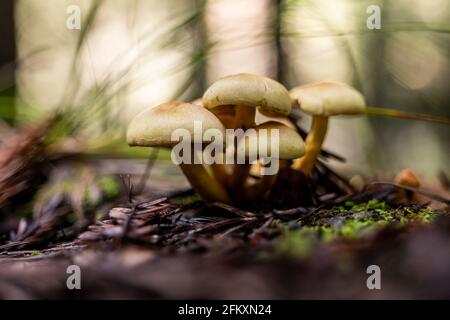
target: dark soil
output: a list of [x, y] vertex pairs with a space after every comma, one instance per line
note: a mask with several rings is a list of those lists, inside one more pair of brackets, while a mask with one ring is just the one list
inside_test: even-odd
[[[187, 192], [180, 195], [114, 208], [102, 219], [92, 224], [77, 236], [70, 235], [70, 230], [62, 237], [63, 228], [44, 241], [35, 235], [4, 243], [0, 248], [0, 298], [166, 298], [175, 299], [198, 298], [272, 299], [323, 298], [450, 298], [450, 218], [446, 209], [433, 211], [423, 206], [390, 206], [385, 201], [375, 200], [358, 204], [347, 199], [343, 205], [322, 205], [318, 207], [300, 207], [288, 210], [274, 210], [262, 209], [256, 213], [220, 204], [208, 206]], [[82, 271], [82, 290], [68, 290], [66, 286], [67, 266], [78, 264]], [[376, 264], [382, 269], [382, 290], [368, 290], [366, 267]], [[372, 192], [373, 197], [384, 194], [385, 198], [394, 191]]]

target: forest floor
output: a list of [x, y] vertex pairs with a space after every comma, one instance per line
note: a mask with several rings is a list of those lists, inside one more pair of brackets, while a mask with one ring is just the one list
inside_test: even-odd
[[[440, 188], [407, 189], [386, 181], [365, 182], [358, 191], [328, 166], [327, 160], [345, 161], [338, 156], [324, 150], [311, 177], [306, 179], [291, 171], [280, 172], [274, 191], [267, 200], [234, 207], [220, 203], [206, 204], [195, 195], [175, 166], [151, 158], [147, 161], [119, 159], [83, 159], [82, 154], [68, 154], [61, 151], [75, 149], [71, 140], [67, 148], [60, 144], [58, 153], [42, 144], [47, 129], [45, 125], [19, 131], [0, 147], [0, 299], [28, 298], [90, 298], [242, 299], [397, 298], [450, 298], [450, 219], [448, 179], [443, 179]], [[79, 266], [81, 290], [69, 290], [72, 265]], [[373, 283], [373, 271], [379, 274]]]
[[[168, 193], [165, 187], [160, 194], [144, 195], [121, 204], [100, 209], [98, 218], [83, 225], [62, 223], [60, 218], [67, 214], [64, 198], [54, 199], [48, 215], [42, 213], [31, 233], [33, 221], [14, 241], [0, 241], [0, 298], [160, 298], [179, 299], [202, 298], [248, 299], [387, 298], [450, 298], [450, 210], [444, 206], [440, 209], [430, 209], [429, 205], [408, 204], [390, 204], [389, 196], [397, 192], [395, 188], [385, 187], [377, 190], [351, 196], [339, 204], [292, 208], [284, 210], [261, 206], [253, 209], [241, 209], [221, 204], [205, 205], [191, 190]], [[81, 271], [81, 290], [68, 290], [66, 281], [69, 276], [66, 269], [71, 265], [78, 265]], [[369, 290], [367, 286], [368, 266], [379, 266], [381, 274], [381, 290]]]

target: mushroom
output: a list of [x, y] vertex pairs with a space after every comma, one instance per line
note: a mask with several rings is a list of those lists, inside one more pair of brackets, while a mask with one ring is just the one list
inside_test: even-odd
[[353, 115], [365, 113], [366, 104], [364, 98], [360, 92], [348, 85], [343, 83], [327, 81], [329, 82], [322, 82], [296, 87], [290, 91], [291, 96], [298, 105], [301, 110], [313, 116], [312, 125], [309, 133], [306, 139], [305, 155], [293, 163], [293, 169], [299, 170], [307, 176], [311, 174], [315, 163], [326, 135], [328, 124], [328, 117], [338, 115]]
[[[173, 148], [179, 141], [173, 141], [172, 136], [173, 132], [178, 129], [185, 129], [190, 133], [191, 142], [199, 142], [194, 140], [200, 138], [202, 143], [211, 142], [203, 140], [204, 132], [209, 129], [217, 129], [224, 136], [225, 130], [221, 122], [210, 112], [204, 108], [194, 104], [177, 101], [172, 101], [150, 108], [146, 109], [133, 118], [128, 127], [127, 134], [127, 141], [130, 146], [159, 147]], [[222, 185], [212, 178], [204, 166], [193, 161], [197, 156], [195, 152], [195, 148], [190, 147], [191, 164], [184, 163], [180, 163], [180, 168], [190, 183], [193, 188], [201, 197], [207, 201], [212, 202], [216, 201], [226, 203], [230, 203], [229, 197]], [[195, 132], [195, 121], [200, 121], [202, 124], [202, 133]]]
[[[234, 129], [235, 123], [235, 107], [230, 105], [231, 106], [223, 106], [220, 108], [216, 108], [210, 109], [211, 112], [217, 117], [218, 117], [226, 129]], [[198, 98], [190, 103], [195, 104], [203, 107], [203, 100], [202, 98]]]
[[293, 129], [297, 130], [296, 126], [292, 120], [287, 116], [269, 116], [262, 113], [258, 110], [256, 111], [255, 120], [256, 124], [258, 125], [271, 121], [273, 121], [281, 123]]
[[[234, 122], [235, 114], [233, 106], [226, 106], [221, 108], [215, 108], [210, 110], [222, 123], [226, 129], [230, 129], [234, 127]], [[212, 163], [211, 166], [211, 170], [214, 177], [221, 185], [225, 187], [225, 189], [230, 189], [229, 186], [230, 182], [228, 176], [229, 178], [229, 173], [228, 166], [224, 163]], [[197, 98], [190, 103], [204, 107], [203, 106], [203, 98]]]
[[203, 96], [203, 104], [205, 108], [210, 109], [226, 106], [235, 106], [236, 112], [237, 124], [241, 123], [244, 125], [238, 127], [245, 127], [249, 128], [254, 126], [256, 108], [266, 115], [288, 115], [291, 110], [291, 100], [288, 92], [284, 86], [276, 81], [266, 77], [250, 74], [237, 74], [225, 77], [218, 80], [209, 87]]
[[[416, 175], [413, 170], [407, 168], [398, 173], [394, 181], [396, 185], [418, 189], [421, 185], [419, 178]], [[399, 200], [406, 199], [410, 201], [417, 201], [418, 199], [416, 193], [410, 190], [399, 189], [397, 192], [397, 199]]]
[[[255, 127], [255, 113], [257, 109], [261, 112], [268, 115], [289, 115], [292, 105], [289, 93], [283, 85], [273, 80], [266, 77], [250, 74], [237, 74], [222, 78], [211, 85], [203, 95], [203, 106], [216, 114], [224, 123], [225, 127], [234, 129], [241, 128], [245, 130], [249, 128]], [[236, 164], [233, 168], [233, 174], [230, 188], [237, 190], [243, 185], [248, 175], [251, 166], [248, 164]], [[234, 115], [234, 121], [232, 124], [229, 119]]]
[[[257, 126], [254, 131], [250, 132], [248, 139], [242, 139], [238, 145], [238, 150], [243, 150], [243, 154], [249, 159], [261, 159], [262, 154], [260, 148], [267, 148], [264, 153], [271, 159], [276, 161], [281, 160], [280, 166], [286, 164], [287, 160], [295, 159], [304, 155], [305, 149], [304, 141], [297, 131], [281, 123], [274, 121], [270, 121]], [[272, 174], [268, 174], [262, 175], [260, 182], [248, 189], [245, 196], [247, 200], [253, 200], [261, 196], [272, 187], [276, 179], [278, 170]], [[278, 130], [277, 140], [272, 140], [272, 130]], [[257, 144], [251, 144], [252, 141], [257, 141]], [[267, 169], [267, 164], [263, 164], [260, 171], [265, 165]]]

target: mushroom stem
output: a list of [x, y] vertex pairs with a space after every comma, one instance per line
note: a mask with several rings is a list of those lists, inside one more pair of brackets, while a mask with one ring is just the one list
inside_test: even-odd
[[385, 108], [371, 107], [366, 107], [365, 112], [366, 114], [371, 115], [388, 117], [401, 118], [405, 119], [425, 121], [450, 125], [450, 119], [446, 117], [435, 116], [417, 113], [414, 113]]
[[[275, 183], [278, 176], [278, 173], [271, 175], [262, 175], [260, 181], [255, 185], [247, 189], [246, 193], [246, 200], [249, 201], [254, 201], [258, 199], [258, 198], [262, 198], [266, 193], [270, 191]], [[287, 160], [283, 160], [279, 160], [280, 169], [284, 168], [284, 167], [288, 166], [288, 162]]]
[[[252, 107], [240, 106], [236, 106], [235, 121], [235, 128], [241, 128], [246, 130], [255, 126], [255, 117], [256, 109]], [[238, 192], [242, 189], [251, 169], [251, 164], [239, 164], [235, 163], [233, 166], [230, 187], [231, 190]], [[234, 160], [237, 162], [237, 159]]]
[[215, 163], [211, 165], [211, 170], [215, 179], [227, 190], [229, 186], [229, 175], [226, 164], [221, 164]]
[[[195, 191], [205, 200], [209, 202], [220, 202], [230, 204], [231, 202], [229, 197], [223, 186], [210, 176], [205, 167], [201, 164], [196, 164], [195, 165], [193, 161], [192, 164], [187, 164], [181, 163], [180, 167], [183, 173], [186, 177]], [[192, 159], [196, 157], [195, 151], [192, 147], [191, 156]]]
[[323, 144], [326, 134], [328, 126], [328, 117], [324, 116], [313, 116], [312, 125], [305, 142], [305, 155], [302, 157], [294, 161], [292, 168], [296, 170], [300, 171], [307, 176], [310, 175], [314, 167], [316, 160], [320, 153], [322, 144]]
[[[224, 164], [215, 163], [211, 164], [211, 170], [215, 179], [228, 191], [230, 186], [230, 173], [231, 169], [229, 169], [229, 165], [225, 164], [226, 162], [224, 153], [222, 155], [224, 158]], [[222, 123], [226, 129], [234, 129], [236, 120], [235, 117], [235, 107], [230, 105], [231, 106], [223, 106], [219, 108], [214, 108], [210, 111], [219, 118]]]
[[251, 128], [255, 126], [255, 118], [256, 110], [254, 107], [240, 106], [236, 106], [235, 120], [235, 128], [242, 128], [245, 130]]

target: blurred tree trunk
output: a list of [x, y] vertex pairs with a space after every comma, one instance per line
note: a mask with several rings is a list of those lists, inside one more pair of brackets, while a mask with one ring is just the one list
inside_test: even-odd
[[284, 0], [273, 0], [273, 16], [272, 21], [273, 38], [275, 49], [276, 62], [275, 71], [275, 75], [277, 80], [282, 83], [285, 83], [286, 77], [285, 54], [282, 41], [283, 33], [283, 22], [284, 4], [285, 6]]
[[192, 32], [194, 51], [196, 51], [197, 59], [199, 60], [196, 68], [195, 69], [195, 78], [193, 92], [193, 97], [197, 98], [202, 96], [207, 87], [207, 69], [208, 57], [210, 46], [205, 18], [207, 2], [207, 0], [195, 0], [194, 4], [198, 11], [199, 17], [197, 22], [194, 26]]
[[[208, 31], [205, 20], [206, 8], [208, 0], [193, 0], [189, 2], [189, 4], [192, 11], [190, 16], [178, 26], [173, 29], [171, 36], [176, 38], [179, 32], [184, 33], [187, 29], [192, 42], [192, 50], [187, 57], [189, 60], [190, 71], [189, 76], [175, 94], [173, 97], [191, 100], [201, 97], [207, 86], [207, 68], [209, 51], [212, 45], [209, 41], [208, 35]], [[174, 47], [176, 47], [178, 43], [173, 43]]]
[[11, 123], [13, 122], [15, 113], [14, 99], [15, 93], [15, 68], [16, 56], [15, 33], [14, 1], [15, 0], [1, 0], [0, 3], [0, 53], [0, 117], [5, 119]]
[[[389, 74], [386, 68], [386, 58], [385, 53], [387, 37], [385, 33], [377, 30], [373, 30], [368, 32], [362, 43], [363, 48], [362, 69], [363, 80], [361, 83], [363, 91], [369, 106], [390, 106], [389, 102], [389, 98], [386, 92], [390, 88], [395, 85], [392, 78]], [[380, 146], [385, 146], [390, 144], [390, 138], [386, 124], [386, 120], [382, 117], [368, 117], [369, 124], [378, 139], [372, 141], [369, 150], [374, 150], [368, 159], [368, 163], [373, 171], [380, 167], [379, 163], [384, 163], [387, 161], [383, 152], [381, 152]], [[380, 1], [381, 11], [382, 25], [387, 25], [389, 21], [389, 1]]]

